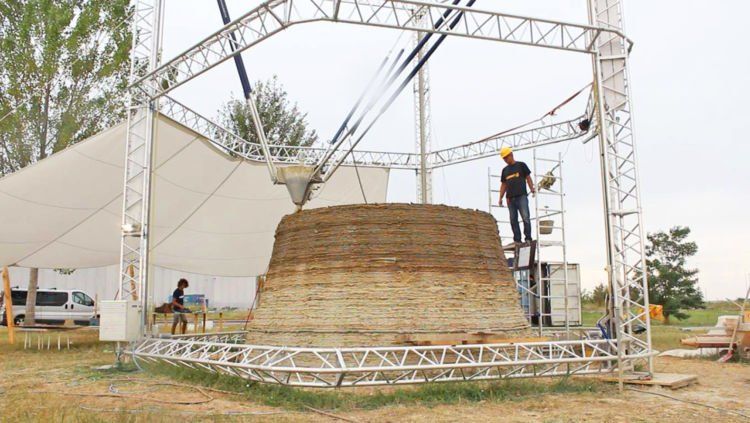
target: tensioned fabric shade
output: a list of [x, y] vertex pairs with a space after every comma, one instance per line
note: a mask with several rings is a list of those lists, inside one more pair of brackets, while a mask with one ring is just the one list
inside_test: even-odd
[[[276, 227], [283, 216], [295, 210], [284, 185], [272, 185], [265, 164], [250, 162], [230, 157], [195, 132], [165, 117], [156, 120], [154, 198], [152, 205], [152, 264], [182, 271], [221, 276], [254, 276], [265, 272], [271, 255]], [[126, 124], [120, 124], [20, 171], [0, 179], [0, 265], [48, 268], [84, 268], [117, 264], [119, 259]], [[363, 199], [354, 168], [342, 167], [315, 195], [305, 208], [362, 203]], [[359, 172], [368, 202], [385, 202], [389, 173], [387, 169], [361, 168]]]

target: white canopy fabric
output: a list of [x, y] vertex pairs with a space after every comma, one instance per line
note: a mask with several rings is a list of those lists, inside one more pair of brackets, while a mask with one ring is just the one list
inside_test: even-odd
[[[265, 272], [271, 255], [275, 229], [282, 216], [294, 212], [294, 207], [284, 185], [272, 185], [265, 165], [232, 158], [215, 147], [202, 136], [168, 118], [160, 117], [157, 121], [151, 231], [152, 264], [182, 271], [220, 276], [254, 276]], [[81, 268], [111, 265], [119, 262], [124, 157], [126, 126], [121, 124], [0, 180], [0, 265], [48, 268]], [[364, 202], [354, 168], [342, 167], [315, 195], [306, 207], [311, 208]], [[387, 169], [361, 168], [359, 172], [368, 202], [385, 202], [389, 173]]]

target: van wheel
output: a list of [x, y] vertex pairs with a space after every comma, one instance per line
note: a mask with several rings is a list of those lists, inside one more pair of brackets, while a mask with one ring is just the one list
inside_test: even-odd
[[25, 315], [19, 315], [14, 318], [14, 324], [15, 326], [19, 326], [23, 325], [25, 319]]

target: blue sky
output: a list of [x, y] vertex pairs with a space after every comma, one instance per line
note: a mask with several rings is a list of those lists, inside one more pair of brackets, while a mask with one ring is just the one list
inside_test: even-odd
[[[750, 171], [747, 165], [750, 127], [745, 100], [750, 99], [749, 62], [743, 17], [750, 15], [750, 2], [726, 0], [721, 2], [668, 0], [651, 2], [625, 1], [626, 34], [636, 42], [630, 61], [645, 226], [647, 231], [663, 230], [675, 225], [690, 226], [700, 251], [688, 264], [700, 269], [700, 287], [709, 299], [743, 296], [750, 269], [750, 256], [748, 220]], [[591, 61], [587, 55], [483, 41], [449, 38], [431, 60], [433, 149], [465, 143], [536, 118], [591, 81]], [[314, 24], [292, 28], [246, 51], [243, 55], [251, 79], [265, 79], [277, 74], [289, 94], [308, 115], [310, 124], [325, 138], [330, 137], [399, 35], [396, 31], [334, 24]], [[601, 190], [596, 145], [572, 142], [539, 150], [543, 155], [565, 154], [568, 255], [570, 261], [582, 264], [584, 289], [604, 280], [604, 246]], [[169, 58], [222, 26], [215, 2], [207, 0], [167, 1], [163, 57]], [[498, 157], [455, 166], [434, 173], [435, 201], [458, 206], [487, 210], [487, 167], [499, 170], [502, 164]], [[233, 64], [228, 62], [174, 91], [175, 97], [211, 117], [223, 101], [242, 95]], [[408, 89], [382, 118], [360, 148], [366, 149], [414, 151], [413, 99]], [[585, 23], [587, 19], [586, 0], [478, 0], [477, 7], [547, 18]], [[391, 177], [389, 201], [415, 201], [414, 174], [395, 170]], [[230, 11], [235, 18], [261, 2], [228, 0]], [[573, 116], [583, 110], [580, 100], [561, 113], [561, 118]], [[517, 159], [531, 161], [531, 153], [519, 153]]]

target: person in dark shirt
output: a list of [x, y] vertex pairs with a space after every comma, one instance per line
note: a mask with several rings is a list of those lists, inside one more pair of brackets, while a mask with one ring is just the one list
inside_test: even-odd
[[506, 198], [507, 204], [509, 210], [511, 227], [513, 232], [514, 242], [518, 244], [521, 242], [521, 233], [518, 218], [519, 213], [523, 221], [525, 241], [530, 243], [532, 236], [529, 207], [526, 187], [527, 183], [531, 193], [535, 193], [535, 189], [531, 176], [531, 172], [526, 164], [515, 160], [511, 147], [503, 147], [500, 154], [507, 165], [502, 171], [499, 204], [502, 208], [503, 204], [503, 198]]
[[173, 312], [173, 322], [171, 330], [172, 335], [174, 335], [176, 330], [177, 324], [181, 322], [181, 333], [185, 334], [187, 330], [187, 321], [186, 314], [187, 310], [184, 306], [184, 289], [188, 287], [190, 283], [185, 279], [183, 278], [178, 281], [177, 287], [172, 295], [172, 300], [171, 304]]

